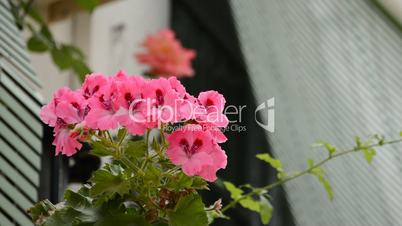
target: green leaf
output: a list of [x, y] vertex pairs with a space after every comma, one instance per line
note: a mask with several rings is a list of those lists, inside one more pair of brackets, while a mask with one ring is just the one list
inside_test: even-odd
[[[310, 170], [311, 175], [312, 174], [315, 175], [324, 188], [327, 193], [328, 198], [332, 201], [333, 199], [333, 191], [330, 183], [326, 176], [325, 172], [319, 167], [316, 167]], [[311, 159], [309, 159], [308, 162], [309, 167], [313, 167], [314, 165], [314, 161]]]
[[147, 221], [143, 215], [137, 214], [116, 214], [118, 215], [114, 215], [103, 217], [97, 221], [95, 225], [108, 226], [114, 225], [119, 226], [151, 226], [151, 224], [147, 222]]
[[85, 10], [92, 12], [99, 4], [101, 2], [98, 0], [75, 0], [75, 1], [79, 6]]
[[164, 222], [159, 222], [152, 224], [152, 226], [169, 226], [169, 224]]
[[357, 149], [358, 148], [360, 148], [362, 144], [361, 138], [359, 136], [355, 136], [355, 141]]
[[117, 198], [102, 204], [102, 205], [98, 210], [96, 214], [98, 218], [96, 221], [95, 225], [106, 226], [112, 225], [121, 226], [151, 226], [146, 220], [144, 214], [140, 214], [136, 209], [132, 208], [126, 208], [124, 203], [124, 199]]
[[173, 210], [168, 211], [168, 215], [170, 226], [208, 226], [208, 220], [206, 212], [204, 209], [205, 207], [202, 201], [200, 196], [197, 194], [191, 194], [180, 198], [178, 202]]
[[191, 187], [195, 189], [208, 189], [208, 184], [205, 180], [200, 177], [192, 177], [192, 182]]
[[328, 143], [325, 143], [324, 146], [327, 150], [330, 157], [331, 156], [336, 152], [336, 147]]
[[47, 51], [49, 49], [46, 43], [41, 39], [37, 36], [33, 35], [27, 42], [27, 47], [30, 51], [34, 52], [38, 52], [38, 53]]
[[53, 36], [49, 29], [46, 25], [42, 25], [41, 29], [40, 30], [40, 36], [51, 44], [53, 44], [54, 46], [55, 42]]
[[51, 51], [51, 55], [54, 63], [58, 66], [60, 70], [72, 69], [78, 76], [81, 81], [83, 81], [85, 77], [85, 75], [89, 74], [91, 71], [88, 66], [84, 63], [84, 56], [81, 51], [77, 48], [73, 46], [69, 45], [61, 45], [61, 47], [59, 48], [53, 48]]
[[260, 198], [260, 214], [261, 222], [265, 225], [267, 225], [270, 221], [272, 216], [273, 208], [271, 204], [268, 199], [261, 195]]
[[96, 156], [103, 157], [113, 155], [113, 150], [111, 148], [107, 147], [105, 143], [101, 141], [96, 141], [92, 143], [91, 142], [92, 149], [91, 154], [95, 155]]
[[180, 190], [184, 188], [188, 188], [192, 186], [193, 182], [193, 178], [186, 175], [182, 172], [179, 173], [179, 174], [173, 177], [172, 177], [167, 186], [172, 189], [176, 190]]
[[58, 66], [60, 70], [65, 70], [71, 67], [71, 60], [70, 56], [67, 55], [67, 53], [60, 49], [56, 48], [55, 48], [51, 50], [51, 54], [53, 62]]
[[231, 182], [225, 181], [224, 184], [225, 188], [229, 191], [233, 200], [238, 200], [236, 199], [242, 198], [241, 201], [240, 199], [239, 204], [245, 208], [249, 209], [253, 211], [259, 212], [260, 211], [260, 207], [258, 202], [251, 197], [242, 197], [244, 191], [241, 189], [232, 184]]
[[331, 156], [336, 152], [336, 147], [328, 143], [324, 142], [319, 142], [314, 144], [313, 143], [313, 147], [323, 147], [328, 151], [328, 155]]
[[[214, 220], [219, 218], [229, 220], [230, 218], [222, 213], [222, 212], [214, 210], [209, 210], [211, 211], [206, 211], [208, 220], [208, 225], [211, 225], [214, 221]], [[214, 206], [211, 206], [207, 209], [210, 209]]]
[[84, 81], [86, 76], [87, 75], [91, 73], [91, 69], [82, 61], [84, 60], [75, 60], [72, 62], [72, 66], [73, 70], [76, 74], [80, 80], [80, 81]]
[[150, 164], [149, 164], [146, 169], [145, 172], [144, 179], [146, 183], [152, 184], [157, 187], [160, 183], [160, 179], [161, 173], [160, 169], [155, 166], [156, 165]]
[[91, 200], [89, 197], [85, 197], [85, 196], [79, 193], [75, 192], [71, 190], [66, 190], [65, 194], [64, 192], [64, 197], [66, 204], [75, 208], [88, 208], [92, 205]]
[[138, 158], [145, 156], [145, 154], [147, 150], [147, 146], [143, 140], [139, 140], [137, 141], [129, 141], [125, 150], [125, 153], [127, 157], [134, 160], [138, 160]]
[[270, 165], [274, 168], [279, 172], [283, 172], [282, 164], [280, 160], [273, 158], [267, 153], [261, 153], [263, 154], [258, 154], [255, 156], [259, 159], [264, 161]]
[[84, 225], [83, 223], [95, 222], [94, 221], [94, 215], [88, 215], [82, 212], [71, 207], [64, 207], [64, 208], [56, 210], [50, 217], [48, 217], [44, 225], [42, 226], [57, 226]]
[[245, 208], [246, 208], [252, 211], [259, 212], [260, 212], [260, 206], [259, 202], [255, 200], [251, 197], [247, 197], [239, 201], [239, 204]]
[[307, 159], [307, 163], [309, 168], [313, 167], [314, 165], [314, 160], [312, 159]]
[[288, 174], [285, 172], [278, 172], [277, 177], [278, 179], [282, 179], [281, 180], [286, 178], [287, 176], [288, 178]]
[[129, 193], [130, 189], [130, 181], [127, 175], [124, 174], [124, 169], [119, 165], [106, 165], [105, 167], [99, 170], [95, 171], [90, 181], [94, 184], [90, 190], [90, 195], [95, 198], [98, 198], [98, 203], [101, 203], [110, 199], [114, 197], [118, 194], [118, 195], [122, 196]]
[[72, 58], [78, 60], [84, 60], [85, 56], [84, 55], [80, 49], [72, 45], [68, 45], [64, 44], [61, 46], [61, 50], [65, 52], [67, 54]]
[[231, 198], [235, 200], [241, 197], [243, 193], [243, 190], [242, 190], [238, 188], [233, 184], [230, 182], [226, 181], [224, 182], [223, 182], [225, 187], [230, 193]]
[[[36, 8], [31, 5], [31, 7], [27, 11], [27, 15], [28, 15], [35, 21], [40, 24], [44, 24], [44, 21], [41, 15]], [[26, 2], [21, 1], [21, 5], [26, 9], [28, 8], [28, 3]]]
[[369, 164], [371, 164], [374, 156], [376, 155], [376, 152], [374, 148], [366, 148], [361, 150], [364, 155], [364, 157]]
[[35, 225], [42, 225], [47, 219], [51, 214], [53, 214], [56, 209], [56, 208], [50, 201], [46, 199], [37, 203], [27, 211], [30, 216], [31, 216], [32, 220]]
[[382, 146], [383, 144], [384, 146], [385, 141], [385, 137], [384, 136], [379, 134], [375, 134], [374, 137], [378, 142], [378, 145]]

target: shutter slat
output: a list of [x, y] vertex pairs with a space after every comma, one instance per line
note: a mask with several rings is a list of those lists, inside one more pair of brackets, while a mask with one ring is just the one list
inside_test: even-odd
[[11, 162], [12, 162], [14, 166], [18, 166], [18, 170], [20, 170], [23, 174], [27, 176], [27, 177], [31, 182], [37, 186], [39, 186], [39, 177], [38, 170], [34, 169], [27, 160], [25, 160], [18, 155], [15, 151], [0, 138], [0, 153]]
[[2, 186], [1, 188], [3, 193], [4, 192], [7, 195], [21, 208], [25, 210], [29, 209], [33, 204], [32, 202], [28, 200], [25, 196], [20, 193], [19, 191], [15, 190], [15, 187], [7, 181], [4, 177], [0, 175], [0, 183]]
[[0, 193], [0, 204], [4, 211], [12, 217], [18, 223], [23, 226], [26, 226], [33, 225], [33, 224], [29, 218], [25, 215], [17, 208], [16, 208], [15, 204], [11, 203], [4, 195]]
[[[0, 157], [0, 171], [6, 174], [8, 178], [20, 188], [29, 198], [33, 200], [37, 200], [38, 195], [37, 188], [36, 188], [32, 185], [23, 177], [19, 174], [17, 170], [16, 170]], [[4, 189], [2, 184], [1, 183], [1, 187], [0, 190]]]
[[38, 169], [40, 168], [40, 158], [38, 154], [30, 147], [23, 142], [19, 137], [14, 134], [14, 132], [9, 129], [4, 123], [0, 121], [0, 127], [2, 127], [2, 129], [0, 135], [6, 139], [12, 142], [12, 144], [20, 154], [21, 155], [25, 157]]
[[33, 130], [38, 131], [42, 130], [42, 126], [38, 118], [36, 117], [24, 107], [19, 104], [16, 99], [9, 94], [4, 88], [0, 86], [0, 92], [2, 100], [7, 106], [9, 108], [15, 113], [18, 113], [18, 115], [26, 124], [30, 126]]
[[0, 225], [5, 226], [15, 226], [15, 224], [10, 221], [5, 215], [0, 212]]
[[4, 120], [9, 124], [12, 125], [14, 130], [21, 136], [31, 145], [39, 152], [41, 152], [41, 140], [34, 134], [13, 115], [7, 110], [4, 108], [0, 108], [0, 117]]

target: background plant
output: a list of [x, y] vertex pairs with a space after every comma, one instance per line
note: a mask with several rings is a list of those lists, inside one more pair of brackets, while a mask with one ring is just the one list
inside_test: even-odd
[[[27, 47], [31, 52], [38, 53], [48, 53], [50, 56], [54, 64], [61, 70], [72, 70], [82, 83], [86, 74], [90, 74], [91, 70], [85, 61], [85, 57], [81, 50], [74, 45], [58, 42], [54, 37], [50, 30], [48, 25], [35, 6], [35, 0], [30, 0], [26, 1], [22, 0], [8, 0], [11, 7], [11, 11], [14, 16], [17, 25], [21, 30], [25, 30], [31, 34], [27, 41]], [[74, 0], [75, 4], [87, 11], [92, 12], [99, 3], [99, 0]]]

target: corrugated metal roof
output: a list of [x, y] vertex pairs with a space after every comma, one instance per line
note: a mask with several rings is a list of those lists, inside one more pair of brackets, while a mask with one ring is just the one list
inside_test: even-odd
[[[375, 133], [380, 133], [390, 137], [397, 138], [402, 125], [402, 62], [402, 33], [371, 0], [305, 0], [255, 1], [231, 0], [232, 6], [237, 23], [239, 35], [251, 78], [260, 103], [275, 96], [275, 132], [269, 135], [273, 150], [288, 170], [299, 170], [306, 167], [306, 159], [314, 157], [318, 159], [326, 155], [325, 151], [311, 150], [311, 144], [321, 140], [327, 141], [341, 148], [353, 147], [355, 135], [366, 136]], [[290, 183], [285, 186], [295, 219], [299, 225], [313, 226], [340, 225], [356, 226], [379, 225], [402, 225], [402, 176], [401, 145], [380, 148], [371, 166], [366, 163], [361, 153], [335, 160], [324, 167], [333, 186], [335, 198], [331, 203], [327, 198], [325, 191], [314, 177], [306, 176]]]

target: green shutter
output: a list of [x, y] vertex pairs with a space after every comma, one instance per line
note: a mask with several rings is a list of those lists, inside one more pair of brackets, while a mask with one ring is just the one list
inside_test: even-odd
[[24, 226], [32, 224], [26, 211], [33, 203], [37, 201], [40, 181], [41, 159], [43, 129], [39, 117], [39, 113], [42, 101], [38, 91], [40, 87], [39, 81], [32, 69], [23, 39], [20, 32], [16, 26], [12, 15], [9, 9], [9, 5], [7, 0], [0, 0], [0, 225], [20, 225]]

